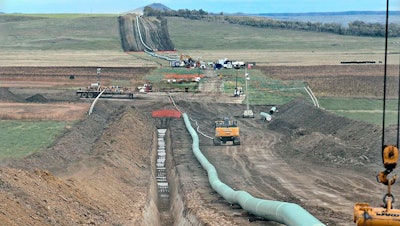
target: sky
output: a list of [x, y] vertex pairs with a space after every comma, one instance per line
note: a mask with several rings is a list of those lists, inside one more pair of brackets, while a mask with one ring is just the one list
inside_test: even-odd
[[[116, 14], [123, 13], [154, 3], [160, 3], [174, 10], [182, 9], [197, 10], [201, 9], [208, 12], [217, 13], [223, 12], [226, 13], [235, 13], [239, 12], [251, 14], [260, 13], [294, 13], [317, 12], [332, 12], [355, 11], [386, 11], [386, 0], [203, 0], [199, 1], [181, 0], [92, 0], [0, 0], [0, 12], [11, 13], [107, 13]], [[390, 10], [400, 11], [400, 0], [389, 0]]]

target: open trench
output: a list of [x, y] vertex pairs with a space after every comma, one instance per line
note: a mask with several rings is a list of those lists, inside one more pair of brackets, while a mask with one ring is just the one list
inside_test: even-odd
[[151, 219], [145, 219], [145, 222], [148, 222], [152, 225], [160, 225], [164, 226], [177, 225], [203, 225], [197, 217], [195, 213], [187, 210], [185, 193], [182, 189], [180, 185], [179, 173], [176, 167], [177, 162], [174, 159], [171, 131], [169, 127], [172, 120], [180, 120], [182, 119], [159, 118], [156, 121], [157, 132], [156, 151], [151, 155], [152, 169], [152, 178], [149, 191], [150, 196], [149, 200], [154, 200], [156, 207], [150, 204], [145, 215]]

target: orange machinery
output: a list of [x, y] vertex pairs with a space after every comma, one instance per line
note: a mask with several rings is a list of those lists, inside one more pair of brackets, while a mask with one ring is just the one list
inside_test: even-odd
[[398, 148], [393, 145], [387, 145], [383, 147], [382, 158], [385, 169], [385, 171], [381, 172], [377, 175], [377, 181], [387, 186], [389, 191], [384, 195], [383, 199], [383, 203], [382, 207], [371, 207], [366, 203], [356, 203], [354, 206], [354, 222], [359, 226], [400, 226], [400, 209], [394, 209], [392, 205], [395, 201], [393, 194], [391, 194], [391, 186], [395, 183], [396, 179], [396, 174], [389, 179], [389, 174], [396, 168], [398, 160], [399, 154]]
[[221, 143], [226, 144], [228, 141], [232, 141], [233, 145], [240, 145], [239, 128], [237, 125], [237, 121], [232, 121], [227, 117], [225, 117], [223, 121], [215, 121], [215, 134], [214, 139], [213, 141], [214, 145], [220, 145]]

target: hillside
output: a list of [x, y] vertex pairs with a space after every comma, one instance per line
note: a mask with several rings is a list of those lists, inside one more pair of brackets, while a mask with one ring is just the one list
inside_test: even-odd
[[[143, 32], [144, 37], [147, 31], [152, 34], [158, 32], [158, 36], [150, 37], [145, 37], [151, 47], [157, 49], [175, 49], [196, 58], [200, 57], [206, 61], [213, 61], [226, 57], [251, 62], [255, 62], [259, 65], [334, 65], [342, 61], [351, 61], [364, 60], [383, 61], [382, 50], [385, 40], [378, 38], [343, 36], [323, 33], [257, 28], [247, 26], [221, 23], [217, 21], [205, 21], [193, 20], [176, 17], [167, 17], [167, 27], [161, 27], [161, 21], [154, 22], [148, 17], [149, 30]], [[6, 66], [137, 66], [148, 65], [152, 67], [160, 64], [169, 65], [164, 61], [155, 62], [154, 58], [141, 54], [125, 54], [122, 47], [120, 31], [120, 26], [117, 15], [91, 15], [85, 14], [61, 15], [28, 15], [6, 14], [0, 16], [2, 31], [0, 35], [0, 64]], [[141, 39], [134, 36], [134, 25], [132, 17], [126, 21], [130, 36], [126, 38], [130, 43], [126, 43], [125, 48], [134, 50], [140, 48], [137, 43]], [[395, 44], [400, 38], [393, 38], [388, 46], [390, 52], [396, 52], [397, 48]], [[397, 58], [389, 57], [390, 64], [398, 64]], [[156, 39], [163, 39], [161, 47], [156, 45]], [[168, 28], [169, 38], [161, 35], [167, 34], [161, 30]]]
[[166, 19], [146, 18], [140, 17], [135, 14], [128, 14], [118, 17], [121, 40], [122, 49], [125, 51], [132, 51], [136, 52], [145, 50], [148, 51], [165, 51], [174, 50], [173, 44], [169, 37], [167, 21]]

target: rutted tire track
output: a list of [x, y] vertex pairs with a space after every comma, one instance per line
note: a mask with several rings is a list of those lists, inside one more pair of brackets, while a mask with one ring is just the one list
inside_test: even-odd
[[[236, 190], [244, 190], [257, 197], [274, 200], [291, 202], [299, 204], [323, 222], [332, 225], [348, 225], [351, 221], [354, 202], [367, 202], [372, 203], [380, 202], [381, 196], [386, 192], [378, 183], [374, 183], [375, 175], [369, 175], [365, 172], [349, 169], [336, 168], [328, 165], [324, 166], [322, 160], [320, 164], [313, 163], [319, 160], [318, 155], [311, 161], [292, 159], [292, 156], [281, 154], [286, 152], [279, 144], [287, 142], [286, 134], [281, 134], [268, 129], [268, 125], [257, 117], [253, 119], [242, 119], [241, 115], [244, 109], [242, 105], [210, 103], [188, 103], [180, 102], [179, 105], [186, 109], [190, 117], [198, 120], [201, 129], [209, 135], [213, 135], [212, 122], [222, 116], [230, 115], [236, 119], [241, 129], [241, 136], [242, 144], [238, 146], [213, 146], [211, 140], [200, 137], [200, 148], [203, 153], [216, 168], [221, 181], [225, 183]], [[230, 212], [234, 215], [235, 210], [229, 210], [222, 206], [220, 212], [226, 214]], [[342, 144], [336, 141], [335, 145], [356, 146], [351, 143]], [[338, 139], [332, 136], [322, 136], [326, 139]], [[205, 203], [206, 206], [213, 205], [209, 203]], [[255, 109], [256, 113], [262, 109]], [[370, 194], [376, 194], [373, 198]], [[206, 202], [207, 198], [202, 200]]]

